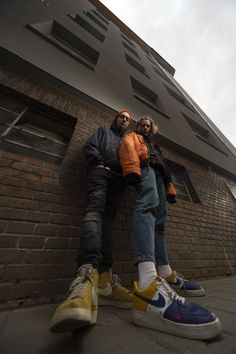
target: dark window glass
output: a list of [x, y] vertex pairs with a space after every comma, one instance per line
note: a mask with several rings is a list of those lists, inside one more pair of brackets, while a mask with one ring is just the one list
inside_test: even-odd
[[125, 42], [124, 41], [122, 42], [124, 47], [127, 49], [138, 58], [140, 59], [140, 58], [137, 52], [132, 48]]
[[169, 79], [162, 71], [157, 69], [158, 68], [153, 66], [153, 68], [155, 72], [156, 73], [160, 76], [167, 82], [169, 82], [167, 83], [173, 86], [174, 86], [172, 82], [171, 83], [171, 79], [170, 81]]
[[126, 60], [130, 65], [131, 65], [137, 70], [149, 78], [149, 77], [146, 73], [145, 67], [139, 63], [133, 58], [131, 57], [127, 54], [125, 54]]
[[193, 130], [196, 135], [197, 138], [209, 145], [213, 148], [226, 155], [227, 156], [228, 155], [223, 144], [213, 135], [213, 133], [208, 130], [183, 113], [182, 113], [184, 116], [191, 129]]
[[103, 17], [103, 15], [102, 15], [98, 12], [96, 10], [92, 10], [93, 13], [100, 19], [108, 25], [109, 24], [108, 20]]
[[104, 41], [105, 37], [103, 34], [96, 29], [83, 18], [82, 17], [78, 15], [75, 16], [71, 15], [67, 15], [71, 18], [79, 25], [87, 31], [93, 36], [100, 41]]
[[156, 105], [156, 102], [158, 97], [156, 93], [155, 93], [137, 80], [135, 78], [131, 77], [131, 81], [132, 87], [134, 91], [135, 92], [143, 98], [154, 105]]
[[178, 101], [190, 110], [195, 113], [195, 111], [188, 101], [183, 97], [185, 96], [183, 96], [175, 91], [176, 90], [173, 90], [168, 86], [164, 83], [164, 85], [166, 88], [169, 94]]
[[95, 23], [101, 28], [106, 31], [107, 31], [107, 27], [96, 17], [94, 15], [87, 11], [85, 12], [84, 10], [85, 15], [87, 16]]
[[125, 37], [127, 36], [122, 33], [121, 34], [121, 37], [130, 45], [133, 47], [135, 47], [132, 41], [131, 42], [131, 38], [130, 40], [128, 37]]
[[28, 25], [28, 28], [35, 32], [37, 34], [42, 36], [69, 55], [78, 60], [89, 68], [94, 69], [99, 57], [99, 53], [93, 48], [77, 36], [68, 30], [56, 21], [48, 21], [46, 22], [32, 25]]

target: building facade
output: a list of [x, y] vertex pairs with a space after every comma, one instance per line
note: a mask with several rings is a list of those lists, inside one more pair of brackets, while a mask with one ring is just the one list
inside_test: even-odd
[[[0, 175], [1, 210], [0, 231], [0, 302], [2, 308], [57, 300], [63, 294], [74, 275], [83, 215], [86, 204], [86, 163], [82, 151], [82, 145], [91, 133], [100, 125], [110, 125], [116, 111], [122, 109], [129, 109], [133, 114], [134, 122], [140, 115], [149, 115], [158, 123], [160, 132], [158, 139], [169, 165], [178, 194], [178, 203], [170, 206], [167, 225], [169, 253], [172, 267], [190, 279], [200, 279], [234, 274], [236, 270], [236, 154], [235, 149], [174, 78], [174, 68], [154, 50], [97, 0], [61, 0], [25, 0], [19, 1], [9, 0], [0, 6], [0, 129], [1, 166]], [[115, 229], [114, 248], [114, 269], [128, 287], [137, 275], [132, 258], [132, 225], [133, 191], [131, 187], [123, 199]]]

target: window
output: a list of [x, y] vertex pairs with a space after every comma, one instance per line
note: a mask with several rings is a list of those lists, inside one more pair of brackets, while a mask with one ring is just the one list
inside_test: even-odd
[[37, 106], [34, 102], [29, 106], [19, 103], [13, 99], [1, 94], [0, 95], [0, 125], [1, 129], [0, 144], [1, 148], [8, 151], [18, 153], [58, 164], [62, 162], [68, 144], [70, 140], [76, 123], [76, 119], [51, 109], [49, 114], [46, 108], [42, 105]]
[[134, 92], [140, 96], [146, 102], [155, 106], [156, 106], [156, 102], [158, 97], [156, 93], [155, 93], [151, 90], [145, 86], [133, 77], [129, 77], [131, 78], [132, 89], [133, 87]]
[[41, 23], [33, 25], [28, 26], [31, 30], [41, 35], [62, 50], [87, 66], [93, 70], [98, 60], [99, 54], [95, 49], [90, 46], [81, 39], [68, 30], [56, 21], [48, 21], [50, 22]]
[[146, 105], [162, 115], [167, 118], [170, 119], [170, 117], [166, 115], [163, 107], [159, 99], [157, 94], [148, 88], [140, 82], [131, 76], [130, 75], [131, 83], [132, 87], [135, 94], [134, 97]]
[[215, 149], [224, 154], [227, 156], [228, 155], [224, 150], [223, 152], [223, 147], [222, 143], [221, 146], [218, 141], [207, 129], [203, 127], [192, 119], [184, 114], [185, 113], [182, 113], [183, 115], [190, 127], [194, 132], [197, 138], [206, 143]]
[[130, 41], [132, 40], [128, 38], [125, 34], [121, 33], [121, 37], [130, 45], [133, 47], [135, 47], [132, 41]]
[[189, 176], [186, 170], [183, 166], [177, 164], [171, 161], [167, 160], [168, 165], [177, 194], [177, 198], [183, 200], [195, 202], [195, 203], [200, 202], [200, 200], [193, 186]]
[[160, 76], [171, 85], [174, 86], [174, 85], [164, 73], [156, 68], [156, 67], [153, 66], [153, 68], [155, 72], [156, 73]]
[[168, 86], [165, 84], [164, 85], [171, 96], [177, 100], [183, 105], [193, 112], [195, 113], [195, 111], [192, 106], [188, 103], [184, 97], [185, 96], [183, 96], [179, 94], [174, 90], [173, 90]]
[[139, 63], [134, 59], [127, 54], [125, 54], [126, 60], [126, 61], [131, 65], [137, 70], [143, 74], [147, 77], [150, 78], [146, 73], [146, 70], [144, 66]]
[[147, 58], [152, 64], [157, 65], [154, 59], [148, 55], [146, 55]]
[[87, 31], [93, 36], [100, 41], [103, 42], [105, 38], [105, 36], [96, 29], [84, 19], [81, 16], [77, 15], [67, 15], [72, 19], [79, 25]]
[[92, 11], [93, 13], [104, 22], [108, 25], [109, 24], [108, 20], [104, 18], [105, 17], [98, 12], [99, 11], [93, 10]]
[[140, 58], [137, 52], [132, 48], [125, 42], [124, 41], [122, 42], [124, 47], [127, 49], [138, 58], [140, 59]]
[[106, 31], [107, 31], [107, 26], [106, 26], [98, 19], [94, 15], [87, 11], [84, 11], [85, 15], [88, 17], [101, 28]]
[[205, 138], [207, 138], [209, 136], [209, 132], [208, 130], [197, 123], [189, 117], [182, 113], [184, 116], [187, 122], [193, 131], [198, 134]]

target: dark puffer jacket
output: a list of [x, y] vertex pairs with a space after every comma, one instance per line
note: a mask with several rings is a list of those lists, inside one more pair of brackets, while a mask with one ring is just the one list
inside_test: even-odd
[[92, 135], [83, 146], [83, 150], [86, 156], [88, 163], [89, 169], [97, 166], [98, 165], [103, 165], [110, 168], [113, 172], [121, 173], [121, 169], [118, 152], [120, 147], [122, 138], [125, 133], [117, 129], [116, 124], [116, 117], [113, 121], [110, 128], [104, 127], [99, 127]]

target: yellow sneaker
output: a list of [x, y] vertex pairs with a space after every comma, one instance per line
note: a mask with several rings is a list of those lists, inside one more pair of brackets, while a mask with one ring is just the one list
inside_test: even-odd
[[99, 305], [103, 305], [112, 306], [120, 308], [132, 308], [133, 296], [132, 292], [122, 286], [119, 278], [116, 274], [112, 274], [112, 270], [99, 274], [98, 288], [99, 300]]
[[51, 323], [50, 332], [61, 332], [72, 331], [80, 328], [87, 325], [90, 325], [96, 322], [97, 317], [98, 301], [97, 289], [98, 279], [98, 274], [97, 270], [93, 268], [91, 264], [88, 264], [81, 267], [80, 268], [77, 276], [70, 286], [67, 299], [60, 304], [56, 310], [52, 319]]

